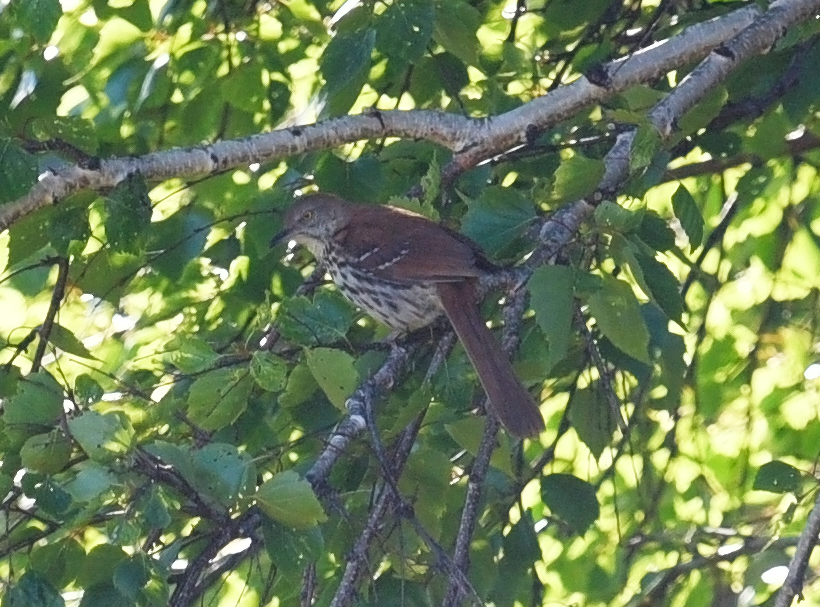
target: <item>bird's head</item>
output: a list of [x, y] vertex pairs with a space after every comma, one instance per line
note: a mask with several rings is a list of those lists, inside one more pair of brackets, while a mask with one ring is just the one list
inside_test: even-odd
[[320, 257], [325, 243], [347, 222], [348, 209], [349, 203], [332, 195], [319, 193], [304, 196], [288, 209], [284, 217], [283, 228], [271, 241], [271, 247], [285, 240], [291, 240], [308, 248], [316, 257]]

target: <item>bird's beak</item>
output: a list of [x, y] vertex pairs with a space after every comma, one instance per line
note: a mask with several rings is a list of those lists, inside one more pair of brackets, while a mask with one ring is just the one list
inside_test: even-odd
[[270, 244], [271, 248], [281, 243], [282, 242], [287, 240], [290, 233], [290, 229], [284, 229], [279, 232], [271, 239]]

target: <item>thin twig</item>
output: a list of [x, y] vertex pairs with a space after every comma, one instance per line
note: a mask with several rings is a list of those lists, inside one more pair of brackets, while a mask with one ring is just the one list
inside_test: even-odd
[[300, 595], [300, 607], [311, 607], [315, 601], [316, 589], [316, 567], [315, 563], [310, 563], [304, 569], [302, 583], [302, 589]]
[[43, 323], [39, 329], [39, 340], [32, 364], [31, 372], [36, 373], [40, 370], [43, 358], [55, 320], [65, 294], [69, 265], [68, 259], [64, 257], [56, 258], [56, 262], [58, 269], [58, 274], [55, 283], [50, 304]]
[[[488, 471], [491, 455], [497, 443], [497, 436], [500, 426], [497, 419], [494, 415], [488, 414], [484, 433], [474, 461], [471, 467], [463, 511], [456, 541], [453, 559], [458, 569], [466, 574], [469, 567], [469, 559], [470, 547], [478, 516], [485, 478]], [[451, 577], [442, 607], [455, 607], [461, 603], [462, 592], [456, 580]]]
[[263, 518], [262, 512], [257, 507], [252, 507], [237, 518], [218, 525], [209, 542], [189, 565], [186, 570], [182, 580], [176, 587], [169, 602], [169, 607], [189, 607], [207, 587], [199, 581], [209, 572], [212, 559], [233, 539], [251, 536], [254, 530], [258, 528]]
[[[352, 603], [357, 591], [357, 586], [365, 566], [370, 546], [377, 536], [387, 514], [395, 504], [394, 494], [385, 484], [379, 491], [365, 526], [350, 553], [338, 588], [331, 603], [331, 607], [344, 607]], [[424, 416], [419, 414], [404, 430], [400, 436], [392, 460], [394, 476], [400, 476], [420, 428]]]

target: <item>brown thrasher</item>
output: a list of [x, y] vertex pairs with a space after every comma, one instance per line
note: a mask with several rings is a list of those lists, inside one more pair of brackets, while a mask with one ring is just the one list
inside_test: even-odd
[[508, 358], [494, 338], [479, 313], [477, 288], [479, 277], [498, 270], [471, 240], [420, 215], [395, 207], [352, 203], [331, 195], [313, 194], [301, 198], [286, 212], [283, 230], [273, 238], [272, 245], [287, 239], [307, 247], [326, 268], [337, 287], [348, 299], [393, 330], [410, 331], [430, 324], [444, 312], [453, 326], [478, 374], [497, 417], [513, 435], [532, 438], [544, 430], [544, 422], [534, 400], [517, 377]]

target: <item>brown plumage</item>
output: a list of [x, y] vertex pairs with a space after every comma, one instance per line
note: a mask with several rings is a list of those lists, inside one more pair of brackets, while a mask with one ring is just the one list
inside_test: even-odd
[[394, 207], [351, 203], [331, 195], [317, 194], [301, 198], [286, 212], [283, 230], [274, 238], [274, 242], [291, 239], [308, 248], [326, 267], [340, 291], [364, 311], [394, 330], [409, 331], [428, 325], [443, 313], [448, 317], [474, 366], [497, 417], [512, 434], [522, 437], [535, 436], [544, 429], [544, 423], [534, 400], [517, 377], [509, 360], [480, 316], [477, 291], [479, 277], [497, 270], [473, 241], [422, 216]]

